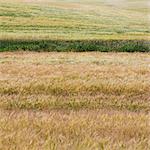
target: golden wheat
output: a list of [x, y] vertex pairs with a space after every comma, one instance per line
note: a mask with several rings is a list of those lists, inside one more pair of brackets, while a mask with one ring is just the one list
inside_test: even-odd
[[115, 149], [146, 150], [150, 148], [149, 141], [150, 127], [149, 129], [150, 93], [150, 71], [149, 67], [150, 57], [149, 53], [75, 53], [44, 53], [22, 52], [6, 53], [0, 53], [0, 149], [62, 149], [66, 150], [73, 149]]

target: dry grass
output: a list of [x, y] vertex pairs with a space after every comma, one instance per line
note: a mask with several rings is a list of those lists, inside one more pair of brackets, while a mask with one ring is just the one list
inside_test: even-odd
[[149, 125], [150, 97], [150, 57], [149, 53], [74, 53], [45, 53], [17, 52], [15, 53], [0, 53], [0, 149], [76, 149], [113, 149], [146, 150], [150, 148], [149, 138], [150, 130]]

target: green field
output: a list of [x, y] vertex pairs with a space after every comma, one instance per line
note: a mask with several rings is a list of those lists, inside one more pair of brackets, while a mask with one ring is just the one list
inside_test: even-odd
[[[149, 35], [150, 35], [148, 15], [149, 15], [148, 0], [141, 0], [143, 1], [135, 0], [124, 0], [120, 1], [116, 0], [98, 0], [92, 0], [94, 1], [84, 0], [79, 1], [71, 0], [43, 0], [45, 1], [37, 0], [39, 1], [33, 0], [0, 0], [0, 34], [1, 32], [0, 40], [1, 44], [0, 51], [13, 50], [23, 49], [24, 50], [40, 50], [45, 49], [48, 51], [84, 51], [88, 50], [107, 51], [131, 51], [150, 51], [149, 40]], [[119, 44], [112, 46], [112, 39]], [[71, 41], [69, 40], [77, 41], [73, 46]], [[90, 41], [92, 43], [88, 46], [84, 46]], [[103, 42], [105, 43], [103, 47], [99, 46]], [[122, 43], [123, 42], [119, 40], [124, 40], [126, 44]], [[46, 41], [43, 47], [43, 40]], [[70, 44], [65, 45], [66, 41]], [[132, 44], [132, 40], [135, 44]], [[48, 44], [52, 42], [51, 39], [53, 44]], [[127, 41], [131, 40], [131, 42]], [[60, 45], [58, 49], [58, 45]]]

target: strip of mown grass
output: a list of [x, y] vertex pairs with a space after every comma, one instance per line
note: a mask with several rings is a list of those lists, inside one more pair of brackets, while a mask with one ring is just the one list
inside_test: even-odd
[[145, 40], [0, 40], [0, 51], [14, 51], [18, 50], [39, 51], [55, 51], [62, 52], [73, 51], [77, 52], [90, 51], [111, 52], [111, 51], [122, 52], [150, 52], [150, 42]]

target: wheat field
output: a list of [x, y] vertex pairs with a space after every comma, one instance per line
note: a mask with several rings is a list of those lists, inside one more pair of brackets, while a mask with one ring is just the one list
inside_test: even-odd
[[0, 150], [150, 150], [150, 144], [150, 54], [149, 5], [149, 0], [53, 0], [0, 0]]
[[43, 149], [58, 150], [104, 150], [146, 150], [150, 149], [150, 117], [149, 113], [150, 109], [150, 53], [100, 53], [96, 52], [74, 53], [49, 53], [23, 52], [6, 52], [0, 53], [0, 149], [6, 150], [10, 149], [13, 150], [28, 149], [39, 150]]

